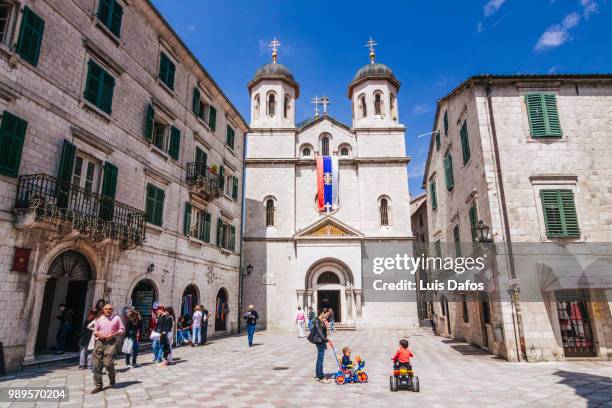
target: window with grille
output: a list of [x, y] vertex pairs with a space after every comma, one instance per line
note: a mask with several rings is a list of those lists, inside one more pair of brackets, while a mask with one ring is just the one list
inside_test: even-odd
[[274, 215], [275, 209], [274, 200], [270, 198], [266, 202], [266, 226], [274, 226]]
[[385, 197], [380, 200], [380, 222], [381, 226], [388, 226], [389, 224], [389, 216], [388, 201]]
[[329, 154], [329, 140], [327, 137], [323, 137], [321, 141], [321, 152], [323, 156], [328, 156]]

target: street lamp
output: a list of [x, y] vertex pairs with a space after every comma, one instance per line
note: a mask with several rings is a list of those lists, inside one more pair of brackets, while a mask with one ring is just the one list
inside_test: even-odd
[[484, 243], [493, 242], [492, 238], [490, 234], [490, 227], [485, 224], [482, 220], [479, 220], [476, 228], [477, 232], [477, 237], [479, 242]]

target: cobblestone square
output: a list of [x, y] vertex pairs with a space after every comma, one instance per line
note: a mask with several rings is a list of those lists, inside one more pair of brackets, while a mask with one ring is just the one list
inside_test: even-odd
[[[174, 351], [176, 364], [168, 367], [159, 367], [151, 363], [151, 353], [140, 355], [141, 367], [126, 370], [123, 358], [115, 360], [118, 371], [116, 387], [94, 395], [88, 393], [93, 387], [92, 373], [71, 367], [37, 369], [2, 378], [0, 386], [69, 386], [70, 401], [62, 404], [40, 404], [36, 406], [87, 407], [102, 406], [116, 408], [131, 406], [152, 407], [324, 407], [351, 406], [375, 407], [405, 406], [444, 407], [583, 407], [612, 406], [612, 363], [601, 361], [575, 361], [540, 363], [508, 363], [466, 344], [433, 335], [428, 330], [407, 330], [403, 331], [367, 331], [337, 332], [331, 335], [337, 352], [345, 345], [351, 346], [353, 359], [358, 355], [365, 359], [369, 382], [365, 384], [320, 384], [313, 380], [316, 355], [316, 348], [306, 340], [287, 333], [271, 332], [256, 332], [255, 347], [248, 349], [245, 336], [213, 339], [208, 345], [199, 348], [183, 347]], [[407, 337], [415, 355], [414, 368], [421, 381], [421, 392], [400, 391], [392, 394], [389, 389], [390, 360], [401, 337]], [[338, 366], [329, 350], [325, 360], [325, 373], [333, 373]], [[0, 406], [23, 407], [34, 406], [34, 403], [13, 403]]]

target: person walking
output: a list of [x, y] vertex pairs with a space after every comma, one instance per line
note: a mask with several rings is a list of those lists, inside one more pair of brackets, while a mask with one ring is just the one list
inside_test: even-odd
[[194, 313], [192, 317], [192, 348], [200, 345], [201, 340], [203, 315], [201, 309], [201, 305], [196, 305]]
[[312, 326], [313, 326], [316, 315], [312, 306], [309, 307], [308, 318], [308, 326], [309, 330], [312, 330]]
[[323, 367], [325, 351], [328, 343], [333, 348], [333, 343], [327, 336], [327, 330], [325, 322], [329, 317], [329, 309], [323, 309], [323, 310], [313, 324], [312, 329], [307, 339], [312, 343], [316, 345], [317, 349], [317, 358], [315, 372], [316, 380], [322, 383], [330, 383], [330, 380], [326, 379], [323, 371]]
[[255, 332], [257, 319], [259, 318], [258, 313], [254, 309], [254, 305], [248, 305], [248, 312], [244, 314], [243, 318], [246, 320], [248, 343], [249, 347], [252, 347], [254, 334]]
[[329, 307], [328, 309], [329, 315], [328, 319], [329, 327], [332, 332], [334, 332], [335, 317], [333, 308]]
[[203, 305], [199, 305], [202, 311], [202, 340], [201, 344], [206, 344], [207, 340], [207, 335], [209, 319], [209, 310], [205, 309]]
[[298, 306], [298, 310], [296, 316], [296, 321], [295, 321], [298, 333], [298, 338], [303, 338], [305, 335], [305, 316], [304, 312], [301, 307], [302, 306]]
[[137, 358], [139, 351], [139, 343], [141, 332], [141, 317], [139, 312], [135, 309], [131, 309], [128, 313], [126, 325], [126, 331], [125, 340], [131, 340], [132, 344], [129, 350], [130, 352], [125, 354], [125, 361], [128, 368], [137, 366]]
[[175, 313], [173, 307], [169, 306], [166, 308], [170, 321], [169, 325], [170, 329], [168, 335], [168, 342], [170, 350], [167, 359], [167, 364], [171, 364], [173, 360], [173, 349], [175, 345], [175, 339], [174, 335], [176, 332], [176, 325], [177, 321]]
[[81, 328], [81, 331], [79, 335], [79, 369], [84, 369], [91, 368], [92, 365], [91, 356], [88, 349], [92, 336], [92, 331], [88, 326], [96, 319], [97, 311], [93, 308], [88, 314]]
[[56, 354], [62, 354], [65, 352], [66, 342], [69, 336], [69, 334], [72, 328], [74, 317], [74, 312], [70, 309], [63, 303], [58, 306], [59, 314], [55, 316], [60, 321], [60, 325], [56, 337]]
[[103, 306], [103, 313], [99, 318], [95, 320], [93, 336], [95, 336], [95, 343], [92, 357], [94, 369], [94, 378], [95, 388], [91, 391], [92, 395], [103, 390], [102, 370], [103, 366], [107, 370], [111, 387], [115, 386], [116, 376], [114, 362], [116, 351], [116, 336], [121, 335], [126, 331], [118, 315], [114, 315], [114, 308], [110, 303]]
[[163, 315], [163, 306], [158, 304], [154, 304], [152, 311], [152, 317], [150, 326], [151, 332], [150, 338], [152, 341], [153, 363], [162, 363], [162, 354], [163, 352], [161, 344], [161, 335], [159, 323]]
[[168, 312], [164, 306], [160, 306], [159, 308], [161, 312], [157, 322], [157, 326], [156, 330], [160, 333], [160, 344], [162, 352], [162, 358], [160, 366], [165, 366], [169, 365], [168, 358], [171, 352], [170, 342], [169, 338], [169, 334], [172, 330], [172, 326], [173, 322]]

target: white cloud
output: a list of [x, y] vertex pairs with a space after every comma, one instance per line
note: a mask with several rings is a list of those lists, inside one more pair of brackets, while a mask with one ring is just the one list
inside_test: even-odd
[[599, 9], [597, 2], [594, 0], [580, 0], [580, 4], [582, 5], [583, 9], [583, 16], [588, 19], [591, 15], [597, 13]]
[[413, 114], [417, 115], [425, 113], [430, 112], [430, 108], [428, 106], [422, 105], [416, 105], [413, 109]]
[[496, 13], [502, 6], [507, 0], [489, 0], [487, 4], [484, 7], [484, 13], [485, 17], [488, 17]]
[[580, 23], [581, 17], [579, 13], [575, 12], [566, 16], [561, 24], [556, 24], [550, 27], [542, 34], [534, 48], [534, 50], [539, 52], [558, 47], [567, 42], [571, 37], [569, 31]]
[[191, 24], [187, 26], [186, 31], [191, 33], [196, 31], [196, 26], [193, 24]]
[[482, 22], [479, 22], [477, 26], [476, 32], [479, 33], [483, 33], [481, 32], [485, 31], [484, 27]]

